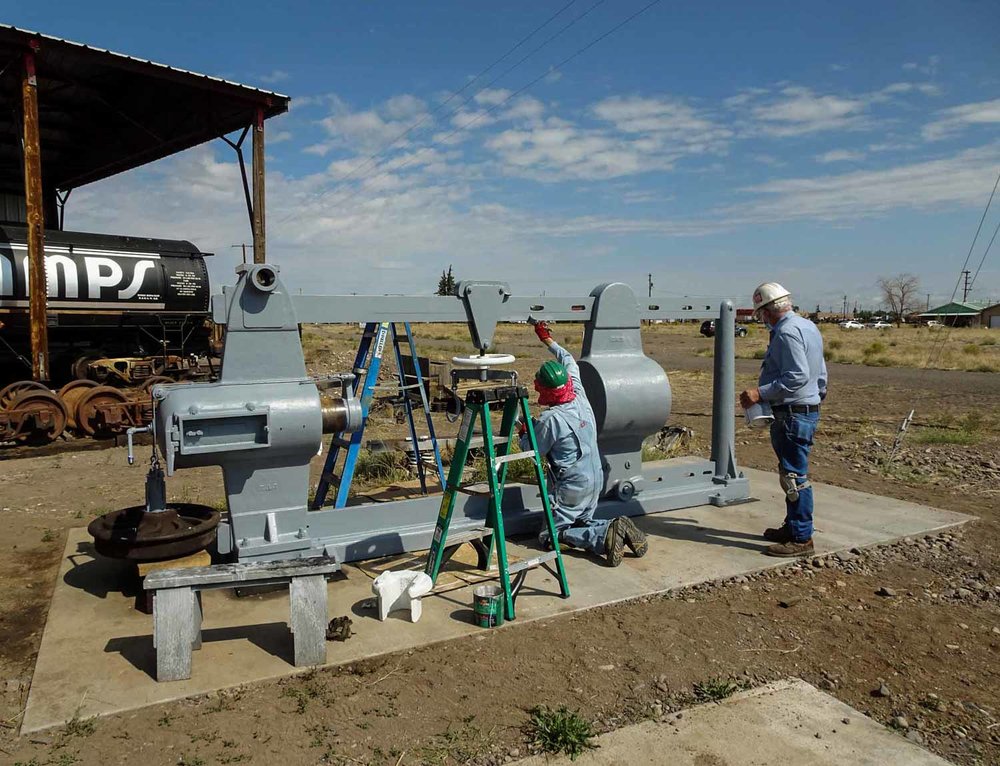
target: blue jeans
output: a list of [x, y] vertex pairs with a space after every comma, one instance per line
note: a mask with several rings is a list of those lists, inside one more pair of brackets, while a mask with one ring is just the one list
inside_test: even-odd
[[[779, 462], [779, 471], [796, 474], [796, 484], [800, 486], [808, 481], [809, 458], [814, 436], [819, 420], [819, 412], [813, 413], [775, 413], [775, 418], [770, 427], [771, 443]], [[798, 499], [793, 502], [786, 499], [786, 515], [785, 522], [790, 528], [795, 542], [806, 542], [813, 536], [813, 491], [810, 486], [799, 490]]]

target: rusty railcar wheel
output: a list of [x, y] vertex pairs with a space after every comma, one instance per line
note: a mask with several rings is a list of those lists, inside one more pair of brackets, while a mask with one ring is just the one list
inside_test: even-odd
[[178, 382], [169, 377], [161, 375], [155, 375], [148, 378], [139, 386], [139, 390], [144, 393], [150, 393], [153, 386], [160, 384], [173, 384]]
[[14, 400], [22, 393], [26, 391], [33, 390], [47, 392], [50, 390], [44, 385], [34, 381], [26, 380], [24, 381], [18, 381], [10, 384], [0, 390], [0, 410], [9, 409], [12, 405]]
[[219, 511], [211, 507], [188, 503], [168, 503], [164, 511], [149, 513], [144, 506], [136, 506], [105, 514], [93, 520], [87, 527], [95, 542], [95, 550], [104, 556], [135, 561], [155, 561], [182, 557], [206, 548], [215, 538], [220, 516]]
[[77, 420], [76, 416], [79, 400], [91, 389], [98, 387], [99, 384], [92, 380], [88, 379], [76, 379], [66, 384], [59, 390], [58, 395], [63, 401], [66, 407], [68, 415], [68, 426], [73, 430], [77, 429]]
[[15, 418], [22, 419], [15, 439], [31, 444], [43, 444], [53, 441], [63, 434], [68, 420], [66, 407], [60, 398], [47, 389], [38, 390], [29, 388], [20, 393], [6, 409]]
[[97, 386], [87, 390], [78, 400], [75, 413], [76, 427], [89, 436], [107, 437], [121, 431], [131, 425], [126, 405], [130, 402], [124, 391], [108, 386]]

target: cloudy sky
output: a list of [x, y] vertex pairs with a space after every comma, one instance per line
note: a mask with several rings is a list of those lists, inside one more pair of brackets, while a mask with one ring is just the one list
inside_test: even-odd
[[[293, 97], [290, 114], [268, 121], [268, 253], [292, 288], [315, 292], [431, 292], [442, 269], [453, 263], [457, 276], [508, 280], [518, 293], [586, 293], [599, 281], [624, 280], [644, 291], [651, 271], [657, 295], [745, 295], [760, 281], [775, 279], [792, 289], [802, 305], [878, 304], [877, 277], [906, 271], [918, 275], [934, 303], [949, 298], [1000, 167], [1000, 4], [993, 2], [670, 3], [645, 0], [535, 0], [531, 2], [249, 2], [79, 3], [38, 1], [8, 9], [4, 22], [283, 92]], [[237, 258], [230, 246], [250, 239], [234, 155], [220, 141], [75, 192], [67, 209], [67, 228], [186, 238], [215, 253], [214, 276], [228, 281]], [[999, 242], [987, 257], [970, 298], [1000, 298]], [[969, 259], [974, 272], [1000, 220], [999, 198]]]

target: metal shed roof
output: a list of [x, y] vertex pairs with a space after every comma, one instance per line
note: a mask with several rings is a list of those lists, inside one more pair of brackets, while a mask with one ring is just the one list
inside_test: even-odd
[[951, 316], [978, 316], [983, 310], [985, 306], [972, 303], [965, 303], [956, 301], [935, 308], [919, 314], [920, 317]]
[[[264, 110], [265, 119], [288, 111], [288, 96], [6, 25], [0, 25], [0, 102], [19, 105], [23, 54], [34, 48], [37, 73], [43, 183], [47, 190], [74, 188], [146, 164], [252, 124], [258, 107]], [[18, 110], [0, 110], [0, 192], [22, 192], [23, 181]]]

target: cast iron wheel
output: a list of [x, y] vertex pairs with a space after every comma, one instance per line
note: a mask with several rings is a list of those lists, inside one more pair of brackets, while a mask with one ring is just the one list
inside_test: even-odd
[[[75, 412], [76, 427], [88, 435], [101, 437], [110, 436], [117, 430], [124, 430], [124, 428], [115, 429], [107, 426], [99, 417], [99, 410], [101, 406], [123, 404], [129, 401], [125, 394], [121, 390], [108, 386], [96, 386], [86, 391], [78, 400]], [[127, 428], [127, 424], [123, 421], [123, 425]]]
[[49, 392], [48, 388], [42, 384], [34, 381], [26, 380], [12, 383], [0, 390], [0, 410], [9, 409], [12, 405], [14, 400], [22, 393], [29, 390], [35, 390]]
[[58, 396], [64, 401], [68, 415], [68, 426], [74, 430], [77, 428], [77, 420], [76, 416], [79, 400], [87, 393], [89, 389], [96, 388], [99, 384], [95, 381], [88, 379], [76, 379], [66, 384], [59, 389]]
[[139, 386], [139, 390], [146, 394], [150, 393], [153, 386], [161, 384], [173, 384], [178, 382], [169, 377], [161, 375], [155, 375], [148, 378]]
[[204, 549], [214, 541], [220, 517], [219, 511], [211, 507], [188, 503], [169, 503], [163, 512], [147, 513], [144, 506], [136, 506], [105, 514], [93, 520], [88, 526], [88, 532], [94, 537], [96, 551], [104, 556], [135, 561], [156, 561], [183, 557]]
[[44, 444], [55, 440], [64, 432], [68, 419], [66, 407], [59, 397], [47, 389], [37, 390], [29, 388], [21, 392], [8, 407], [9, 412], [14, 413], [31, 411], [37, 413], [34, 417], [34, 427], [21, 432], [16, 438], [21, 441], [36, 445]]

